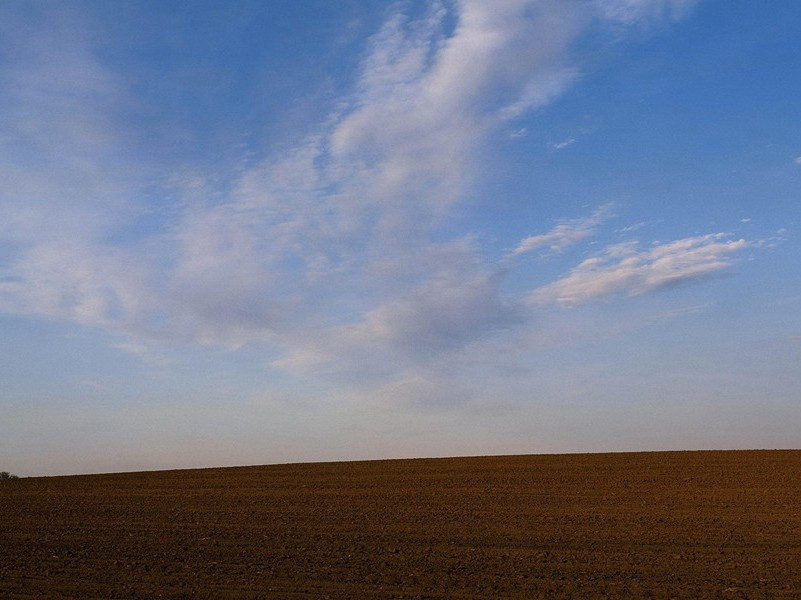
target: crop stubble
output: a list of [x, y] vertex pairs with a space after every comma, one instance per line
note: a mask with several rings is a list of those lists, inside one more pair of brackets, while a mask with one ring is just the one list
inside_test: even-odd
[[21, 479], [0, 484], [0, 595], [6, 599], [80, 597], [117, 598], [513, 598], [570, 597], [801, 598], [801, 451], [726, 451], [514, 456], [302, 464]]

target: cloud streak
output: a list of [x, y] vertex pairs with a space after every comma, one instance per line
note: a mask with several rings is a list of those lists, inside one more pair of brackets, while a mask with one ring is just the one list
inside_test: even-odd
[[576, 142], [576, 138], [570, 138], [561, 142], [548, 144], [550, 145], [548, 146], [554, 150], [562, 150], [572, 145]]
[[650, 249], [640, 250], [636, 242], [607, 247], [602, 255], [586, 259], [564, 277], [533, 292], [529, 299], [536, 304], [555, 302], [565, 306], [573, 306], [622, 292], [632, 297], [682, 283], [706, 279], [719, 274], [733, 263], [730, 255], [750, 246], [745, 239], [727, 240], [727, 234], [716, 233], [657, 244]]
[[573, 245], [580, 243], [593, 235], [597, 227], [611, 216], [612, 204], [607, 204], [598, 208], [588, 217], [559, 222], [551, 231], [544, 234], [532, 235], [522, 240], [516, 248], [512, 251], [511, 256], [516, 256], [545, 248], [551, 252], [558, 253]]
[[620, 23], [624, 25], [629, 25], [652, 21], [656, 19], [665, 18], [677, 19], [682, 17], [696, 4], [698, 0], [594, 0], [593, 4], [603, 17], [611, 21]]

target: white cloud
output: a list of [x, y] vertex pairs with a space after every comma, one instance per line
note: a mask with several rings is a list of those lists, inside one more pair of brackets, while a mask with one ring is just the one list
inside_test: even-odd
[[[548, 101], [563, 86], [567, 47], [581, 29], [583, 14], [558, 2], [533, 3], [514, 0], [494, 4], [468, 1], [458, 4], [459, 22], [450, 38], [444, 34], [445, 9], [435, 1], [421, 19], [413, 21], [398, 11], [371, 40], [355, 93], [321, 131], [282, 160], [266, 162], [243, 173], [225, 205], [189, 207], [173, 238], [179, 254], [168, 299], [173, 322], [204, 340], [282, 338], [294, 363], [326, 353], [304, 344], [306, 323], [324, 321], [330, 339], [345, 340], [350, 347], [378, 343], [401, 355], [441, 351], [462, 338], [485, 335], [483, 318], [461, 322], [461, 332], [440, 330], [427, 336], [421, 331], [423, 321], [433, 322], [440, 295], [465, 293], [464, 301], [479, 288], [486, 269], [474, 258], [475, 248], [458, 240], [445, 245], [431, 241], [433, 231], [469, 187], [478, 170], [476, 151], [509, 116]], [[405, 327], [413, 327], [419, 318], [417, 345], [401, 335]], [[333, 315], [343, 304], [362, 312], [343, 319]], [[453, 261], [470, 265], [453, 280]]]
[[381, 304], [367, 311], [359, 321], [319, 331], [312, 335], [306, 332], [292, 342], [293, 350], [287, 357], [274, 362], [274, 366], [296, 370], [317, 370], [360, 381], [391, 374], [399, 369], [422, 366], [439, 356], [459, 351], [496, 333], [524, 323], [525, 313], [513, 300], [503, 299], [500, 290], [504, 274], [485, 270], [469, 255], [457, 248], [449, 254], [445, 252], [429, 253], [428, 263], [437, 263], [432, 269], [437, 275], [426, 279], [410, 290], [390, 296]]
[[[410, 18], [400, 6], [370, 41], [353, 90], [339, 99], [333, 112], [295, 147], [257, 163], [244, 159], [236, 170], [216, 173], [200, 167], [152, 164], [131, 149], [136, 134], [124, 126], [137, 101], [126, 80], [103, 65], [77, 16], [60, 16], [3, 29], [23, 62], [0, 64], [2, 142], [0, 146], [1, 206], [0, 238], [5, 254], [0, 273], [0, 310], [70, 320], [128, 336], [119, 346], [141, 352], [150, 340], [237, 346], [250, 342], [268, 343], [287, 352], [274, 366], [296, 369], [329, 364], [332, 371], [361, 369], [369, 363], [378, 372], [393, 372], [463, 349], [522, 321], [520, 298], [501, 294], [501, 272], [482, 258], [468, 232], [441, 242], [441, 230], [481, 172], [480, 155], [516, 117], [552, 102], [581, 72], [571, 59], [570, 47], [599, 14], [587, 4], [554, 0], [464, 0], [453, 5], [432, 1], [421, 18]], [[610, 213], [608, 205], [585, 218], [560, 222], [550, 232], [525, 238], [509, 257], [541, 249], [558, 252], [589, 238]], [[603, 18], [628, 22], [654, 10], [622, 5], [601, 13]], [[144, 190], [153, 190], [158, 201], [148, 202]]]
[[604, 18], [626, 25], [630, 25], [659, 18], [667, 17], [677, 19], [681, 17], [696, 4], [698, 0], [593, 0], [593, 5]]
[[745, 240], [725, 240], [726, 234], [716, 233], [658, 244], [647, 250], [640, 250], [636, 243], [608, 247], [603, 255], [590, 258], [582, 262], [564, 277], [533, 292], [530, 298], [533, 303], [545, 303], [556, 302], [565, 306], [573, 306], [616, 293], [638, 295], [684, 282], [704, 279], [719, 273], [731, 265], [730, 255], [748, 247], [749, 243]]
[[626, 226], [615, 230], [616, 233], [630, 233], [658, 223], [662, 221], [656, 220], [650, 221], [643, 221]]
[[98, 256], [86, 243], [53, 242], [42, 243], [27, 251], [11, 271], [16, 275], [11, 281], [0, 285], [0, 307], [7, 312], [29, 314], [42, 314], [86, 324], [115, 328], [135, 328], [141, 325], [137, 322], [148, 309], [146, 298], [141, 294], [141, 289], [148, 284], [148, 274], [142, 268], [138, 259], [117, 248], [106, 249], [105, 254]]
[[754, 245], [758, 247], [767, 248], [775, 248], [788, 240], [789, 231], [785, 228], [780, 228], [772, 235], [755, 241]]
[[523, 239], [510, 255], [514, 256], [545, 248], [553, 252], [560, 252], [571, 246], [583, 241], [592, 236], [598, 225], [610, 217], [612, 205], [606, 204], [595, 210], [592, 215], [588, 217], [559, 222], [551, 231], [544, 234], [533, 235]]
[[801, 156], [799, 156], [794, 159], [795, 164], [801, 165]]
[[430, 352], [459, 347], [493, 331], [520, 322], [514, 308], [504, 303], [498, 296], [499, 281], [490, 276], [469, 274], [451, 273], [427, 281], [406, 297], [394, 299], [368, 312], [363, 321], [346, 329], [347, 338], [371, 346], [377, 342], [414, 357]]
[[566, 148], [570, 146], [577, 141], [573, 138], [568, 139], [557, 143], [553, 143], [549, 145], [551, 149], [557, 150], [561, 150]]
[[92, 55], [83, 36], [71, 28], [68, 19], [59, 18], [56, 10], [41, 17], [46, 27], [35, 27], [26, 19], [7, 14], [1, 34], [8, 49], [5, 60], [0, 60], [0, 86], [4, 91], [0, 100], [0, 127], [5, 139], [0, 145], [0, 176], [4, 182], [0, 194], [3, 218], [0, 222], [0, 237], [22, 244], [46, 240], [86, 238], [125, 222], [139, 209], [129, 203], [125, 179], [114, 159], [125, 153], [118, 141], [123, 132], [117, 123], [121, 109], [130, 101], [119, 77], [99, 63]]

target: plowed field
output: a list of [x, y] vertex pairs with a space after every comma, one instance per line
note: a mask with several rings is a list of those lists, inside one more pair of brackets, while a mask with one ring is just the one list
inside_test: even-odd
[[0, 483], [0, 598], [508, 598], [570, 597], [741, 598], [801, 598], [801, 451], [730, 451], [518, 456], [306, 464], [22, 479]]

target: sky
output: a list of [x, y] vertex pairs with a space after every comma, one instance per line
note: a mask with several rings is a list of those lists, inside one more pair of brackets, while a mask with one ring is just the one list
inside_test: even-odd
[[430, 456], [729, 448], [799, 448], [801, 442], [801, 4], [793, 0], [762, 3], [743, 0], [330, 0], [67, 2], [0, 3], [0, 468], [25, 476], [272, 463]]

